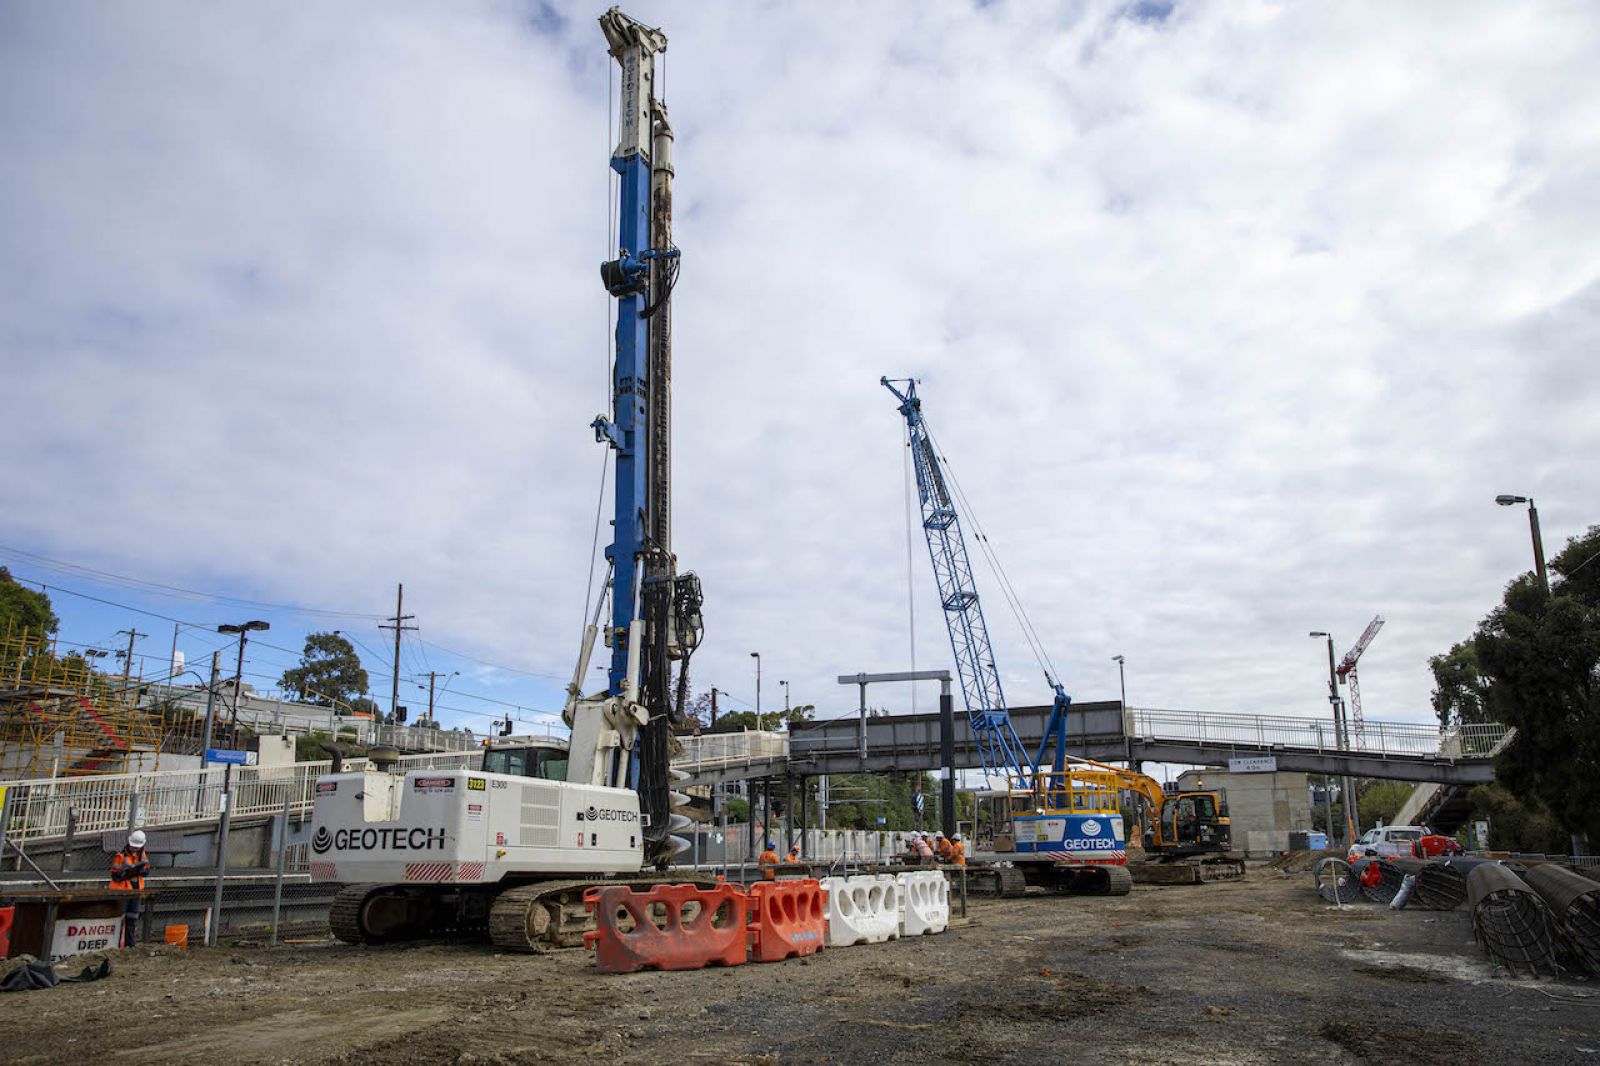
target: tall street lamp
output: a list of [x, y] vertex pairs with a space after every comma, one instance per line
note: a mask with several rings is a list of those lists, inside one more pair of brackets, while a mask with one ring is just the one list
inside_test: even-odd
[[1511, 506], [1521, 503], [1528, 503], [1528, 512], [1537, 576], [1543, 591], [1548, 595], [1549, 585], [1545, 557], [1537, 510], [1532, 498], [1516, 495], [1502, 494], [1495, 497], [1495, 502], [1502, 506]]
[[[1330, 702], [1334, 718], [1337, 748], [1341, 751], [1348, 751], [1348, 740], [1344, 715], [1344, 705], [1338, 691], [1338, 680], [1332, 633], [1315, 630], [1308, 635], [1313, 638], [1326, 638], [1329, 668]], [[1345, 773], [1341, 778], [1341, 787], [1346, 819], [1349, 842], [1353, 844], [1360, 824], [1356, 795], [1352, 777]]]
[[752, 651], [749, 655], [756, 660], [756, 704], [757, 726], [758, 731], [762, 726], [761, 707], [761, 657], [759, 652]]
[[1117, 662], [1119, 669], [1119, 687], [1121, 695], [1122, 710], [1126, 713], [1125, 658], [1123, 655], [1119, 654], [1112, 657], [1112, 661]]
[[790, 710], [790, 695], [789, 682], [785, 680], [780, 680], [779, 684], [784, 689], [784, 708], [786, 716]]
[[230, 719], [231, 726], [237, 728], [239, 703], [242, 689], [242, 665], [248, 631], [265, 631], [270, 629], [270, 623], [260, 620], [252, 620], [241, 624], [226, 624], [217, 626], [217, 632], [225, 634], [238, 634], [239, 639], [234, 690], [234, 699]]

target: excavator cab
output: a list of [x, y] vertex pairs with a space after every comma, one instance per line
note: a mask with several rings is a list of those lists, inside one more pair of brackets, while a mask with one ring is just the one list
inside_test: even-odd
[[1231, 827], [1225, 791], [1219, 790], [1206, 791], [1181, 792], [1165, 797], [1160, 814], [1160, 830], [1158, 845], [1171, 854], [1195, 854], [1231, 851]]

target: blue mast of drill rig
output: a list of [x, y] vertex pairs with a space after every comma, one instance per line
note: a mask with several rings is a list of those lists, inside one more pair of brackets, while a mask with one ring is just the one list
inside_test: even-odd
[[[654, 55], [666, 49], [666, 36], [633, 20], [613, 8], [599, 20], [621, 71], [621, 109], [618, 142], [609, 164], [620, 177], [617, 259], [602, 264], [602, 278], [610, 294], [617, 298], [612, 420], [594, 419], [595, 439], [612, 444], [616, 453], [614, 492], [614, 540], [604, 553], [612, 565], [611, 661], [608, 671], [608, 693], [613, 696], [624, 694], [639, 607], [640, 574], [650, 545], [651, 389], [668, 385], [652, 381], [650, 370], [652, 323], [652, 275], [679, 256], [677, 249], [652, 247], [652, 154], [655, 138]], [[668, 293], [656, 293], [657, 305]]]

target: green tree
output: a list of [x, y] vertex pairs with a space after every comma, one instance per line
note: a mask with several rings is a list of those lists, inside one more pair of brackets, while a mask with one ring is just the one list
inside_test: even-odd
[[1463, 724], [1483, 723], [1490, 720], [1485, 705], [1485, 683], [1480, 673], [1475, 643], [1468, 640], [1457, 643], [1448, 652], [1429, 659], [1429, 666], [1434, 676], [1435, 686], [1432, 696], [1432, 705], [1442, 728], [1448, 729]]
[[[763, 711], [760, 716], [761, 728], [769, 730], [782, 730], [811, 721], [815, 711], [814, 705], [807, 704], [794, 707], [787, 711]], [[758, 729], [755, 711], [739, 711], [720, 714], [715, 727], [706, 731], [717, 733], [732, 732]]]
[[1442, 678], [1436, 668], [1435, 704], [1464, 714], [1477, 695], [1488, 718], [1516, 727], [1517, 739], [1496, 759], [1497, 780], [1514, 799], [1530, 812], [1546, 811], [1561, 831], [1600, 839], [1600, 805], [1593, 803], [1590, 788], [1600, 770], [1600, 571], [1593, 563], [1600, 557], [1600, 525], [1571, 540], [1550, 562], [1551, 586], [1548, 595], [1531, 574], [1525, 574], [1508, 584], [1502, 603], [1480, 623], [1470, 643], [1478, 677], [1461, 679], [1471, 665], [1465, 654], [1452, 649]]
[[1362, 828], [1370, 828], [1380, 823], [1392, 825], [1400, 809], [1413, 792], [1415, 786], [1404, 782], [1369, 780], [1357, 782], [1358, 808], [1364, 824]]
[[1531, 853], [1566, 853], [1569, 844], [1568, 835], [1560, 830], [1550, 812], [1535, 800], [1522, 802], [1503, 786], [1498, 783], [1474, 787], [1469, 794], [1473, 807], [1473, 818], [1487, 820], [1490, 826], [1488, 846], [1492, 849]]
[[299, 701], [323, 706], [352, 705], [368, 689], [369, 679], [350, 641], [336, 633], [326, 632], [307, 635], [300, 666], [286, 670], [280, 680], [280, 686], [293, 695]]
[[30, 635], [55, 634], [59, 624], [50, 600], [44, 592], [31, 590], [18, 583], [4, 566], [0, 566], [0, 633], [4, 633], [8, 628], [14, 633], [26, 627]]

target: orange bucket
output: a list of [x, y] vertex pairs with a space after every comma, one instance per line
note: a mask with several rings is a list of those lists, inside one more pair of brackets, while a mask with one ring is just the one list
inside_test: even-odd
[[182, 950], [187, 950], [189, 929], [187, 925], [167, 925], [165, 929], [165, 942], [169, 945], [173, 945]]

